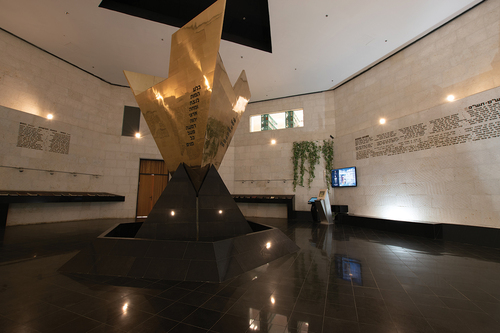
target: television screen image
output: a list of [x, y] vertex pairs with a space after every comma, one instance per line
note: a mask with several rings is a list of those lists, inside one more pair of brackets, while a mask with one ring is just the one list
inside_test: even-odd
[[353, 187], [357, 186], [356, 167], [348, 167], [346, 168], [336, 169], [332, 170], [332, 187]]

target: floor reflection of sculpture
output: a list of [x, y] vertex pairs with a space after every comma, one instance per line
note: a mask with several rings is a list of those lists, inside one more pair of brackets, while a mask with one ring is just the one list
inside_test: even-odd
[[169, 75], [168, 79], [125, 71], [126, 77], [168, 169], [173, 176], [145, 222], [123, 223], [101, 235], [90, 247], [82, 251], [60, 269], [65, 272], [145, 278], [198, 281], [222, 281], [298, 250], [297, 246], [278, 229], [247, 221], [232, 198], [217, 171], [225, 154], [250, 97], [250, 93], [244, 70], [232, 87], [218, 51], [221, 38], [225, 6], [225, 0], [219, 0], [189, 22], [172, 36]]

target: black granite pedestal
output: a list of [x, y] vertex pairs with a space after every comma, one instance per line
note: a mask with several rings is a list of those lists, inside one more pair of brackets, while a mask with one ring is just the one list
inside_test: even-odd
[[176, 280], [220, 282], [267, 263], [299, 249], [297, 245], [278, 229], [248, 221], [244, 217], [220, 177], [215, 167], [211, 166], [205, 176], [197, 179], [193, 175], [199, 174], [181, 164], [159, 199], [145, 222], [125, 223], [115, 226], [98, 237], [95, 241], [60, 268], [61, 272], [125, 277]]

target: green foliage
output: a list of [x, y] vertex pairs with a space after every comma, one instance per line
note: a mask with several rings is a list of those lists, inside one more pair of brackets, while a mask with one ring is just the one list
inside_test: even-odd
[[331, 186], [331, 171], [333, 168], [333, 163], [334, 151], [333, 149], [334, 145], [334, 141], [331, 139], [327, 140], [323, 140], [323, 145], [321, 149], [322, 153], [325, 163], [325, 180], [327, 187]]
[[307, 180], [308, 189], [315, 177], [315, 167], [319, 164], [320, 154], [322, 154], [325, 160], [326, 176], [325, 180], [328, 186], [331, 181], [331, 176], [329, 171], [333, 168], [333, 140], [323, 140], [323, 147], [314, 141], [309, 141], [293, 142], [292, 154], [293, 170], [293, 190], [296, 190], [297, 185], [304, 186], [304, 176], [306, 169], [306, 159], [308, 163], [307, 171], [309, 176]]

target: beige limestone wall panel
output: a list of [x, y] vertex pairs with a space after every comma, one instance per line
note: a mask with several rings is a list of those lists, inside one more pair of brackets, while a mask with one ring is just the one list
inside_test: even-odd
[[[249, 104], [241, 121], [233, 139], [234, 149], [234, 193], [243, 194], [292, 194], [296, 195], [295, 204], [295, 210], [306, 211], [311, 208], [307, 203], [309, 198], [318, 194], [319, 190], [326, 187], [324, 180], [324, 162], [321, 157], [320, 163], [316, 168], [315, 178], [310, 187], [298, 187], [294, 193], [292, 182], [293, 178], [292, 149], [294, 141], [313, 141], [317, 140], [321, 143], [331, 135], [335, 136], [335, 112], [332, 107], [333, 92], [327, 92], [280, 99]], [[298, 128], [249, 133], [249, 118], [253, 115], [286, 111], [304, 109], [304, 127]], [[283, 207], [269, 205], [266, 209], [253, 205], [245, 206], [245, 216], [259, 216], [270, 217], [283, 215]], [[278, 142], [274, 145], [270, 144], [272, 138]], [[327, 107], [328, 102], [331, 107]]]
[[[136, 106], [135, 99], [128, 88], [114, 87], [26, 43], [7, 33], [0, 31], [0, 125], [2, 144], [0, 148], [0, 188], [6, 190], [37, 190], [110, 192], [126, 196], [125, 202], [119, 203], [10, 205], [7, 225], [75, 220], [87, 218], [104, 218], [131, 217], [135, 216], [139, 163], [140, 158], [162, 159], [142, 117], [141, 120], [141, 139], [121, 137], [121, 130], [124, 105]], [[20, 122], [65, 132], [71, 135], [69, 155], [17, 147], [18, 128]], [[55, 114], [52, 122], [45, 119], [48, 113]], [[22, 173], [13, 168], [27, 168]], [[56, 170], [53, 174], [45, 170]]]
[[358, 77], [335, 90], [336, 120], [340, 125], [338, 135], [342, 135], [364, 128], [368, 128], [381, 117], [392, 119], [418, 112], [445, 103], [445, 99], [448, 94], [453, 94], [459, 99], [500, 85], [500, 27], [499, 23], [500, 11], [500, 1], [493, 0], [485, 2]]
[[[493, 114], [500, 110], [497, 106], [489, 109], [493, 112], [490, 119], [481, 120], [473, 126], [497, 126], [495, 130], [489, 130], [491, 137], [476, 141], [470, 141], [442, 147], [435, 147], [415, 152], [407, 152], [391, 156], [385, 155], [360, 159], [356, 159], [355, 139], [368, 135], [375, 137], [380, 134], [398, 131], [420, 123], [427, 124], [427, 135], [431, 130], [430, 121], [456, 115], [461, 119], [466, 119], [469, 107], [490, 101], [494, 104], [500, 97], [500, 86], [462, 99], [451, 103], [439, 105], [418, 113], [392, 120], [383, 126], [377, 125], [336, 138], [336, 147], [347, 147], [353, 154], [336, 154], [335, 167], [357, 166], [358, 176], [358, 187], [350, 189], [335, 189], [335, 204], [349, 204], [349, 212], [353, 214], [406, 221], [450, 223], [500, 228], [500, 216], [497, 204], [500, 193], [500, 117]], [[441, 131], [453, 135], [470, 132], [464, 129], [472, 126], [466, 121], [462, 127]], [[488, 131], [482, 132], [478, 130], [475, 135], [487, 135]]]

